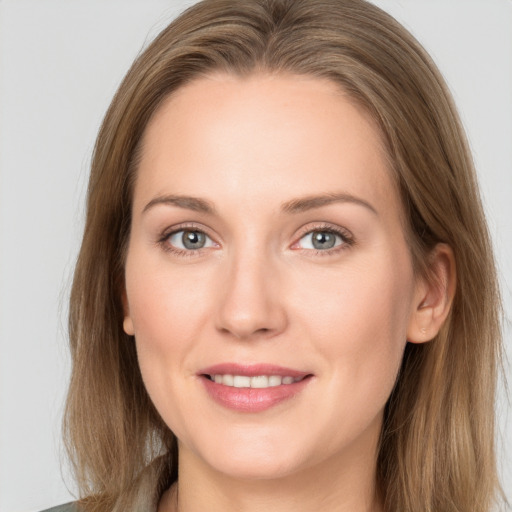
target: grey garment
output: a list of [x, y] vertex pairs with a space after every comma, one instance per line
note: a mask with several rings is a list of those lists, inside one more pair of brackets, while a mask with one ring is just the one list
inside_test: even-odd
[[76, 505], [75, 502], [71, 502], [42, 511], [40, 512], [79, 512], [79, 510]]
[[[155, 459], [139, 473], [138, 477], [134, 481], [128, 493], [122, 496], [111, 508], [111, 512], [157, 512], [159, 502], [161, 493], [159, 489], [159, 483], [162, 472], [168, 469], [167, 455], [163, 455]], [[68, 503], [45, 510], [40, 512], [83, 512], [83, 507], [80, 507], [77, 501]]]

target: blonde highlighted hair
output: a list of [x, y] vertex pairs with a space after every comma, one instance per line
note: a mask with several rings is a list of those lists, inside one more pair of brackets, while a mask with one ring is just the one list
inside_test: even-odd
[[393, 18], [365, 0], [203, 0], [174, 20], [134, 62], [112, 101], [96, 141], [88, 190], [85, 232], [75, 272], [70, 305], [69, 331], [73, 366], [64, 424], [66, 442], [82, 497], [82, 506], [86, 511], [139, 510], [156, 504], [161, 493], [178, 478], [177, 440], [153, 407], [142, 382], [133, 340], [124, 333], [121, 296], [124, 278], [124, 260], [130, 227], [133, 186], [145, 127], [164, 99], [186, 83], [219, 70], [242, 77], [259, 71], [326, 78], [334, 82], [374, 118], [384, 137], [389, 160], [406, 213], [408, 239], [416, 271], [428, 275], [428, 254], [438, 242], [447, 243], [453, 249], [457, 268], [457, 286], [451, 313], [437, 337], [427, 344], [407, 344], [396, 385], [386, 407], [377, 463], [377, 481], [386, 512], [489, 512], [499, 494], [494, 441], [494, 402], [500, 351], [500, 302], [493, 256], [468, 145], [451, 96], [437, 68], [418, 42]]

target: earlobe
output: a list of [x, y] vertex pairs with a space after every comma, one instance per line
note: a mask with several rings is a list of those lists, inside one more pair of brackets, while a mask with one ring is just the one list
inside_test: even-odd
[[121, 294], [121, 298], [123, 307], [124, 320], [123, 318], [123, 329], [126, 334], [132, 336], [134, 335], [134, 329], [132, 320], [130, 315], [128, 302], [126, 292], [124, 288]]
[[123, 324], [123, 329], [126, 334], [132, 336], [135, 334], [134, 331], [133, 324], [130, 316], [129, 315], [124, 317]]
[[422, 343], [432, 340], [439, 332], [450, 311], [456, 289], [456, 275], [455, 260], [452, 249], [446, 244], [440, 243], [434, 248], [429, 257], [429, 276], [418, 278], [407, 334], [407, 340], [412, 343]]

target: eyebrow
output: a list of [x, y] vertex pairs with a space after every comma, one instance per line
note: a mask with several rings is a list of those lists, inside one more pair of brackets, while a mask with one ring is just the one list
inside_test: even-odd
[[[350, 194], [344, 193], [329, 193], [327, 194], [308, 196], [291, 200], [286, 202], [281, 205], [281, 211], [285, 213], [295, 214], [335, 203], [352, 203], [362, 206], [366, 208], [376, 215], [378, 215], [377, 211], [371, 204], [364, 200]], [[158, 205], [171, 205], [215, 216], [217, 216], [217, 211], [214, 206], [210, 201], [197, 197], [177, 195], [163, 195], [153, 199], [143, 208], [143, 213]]]
[[282, 211], [286, 213], [297, 213], [324, 206], [334, 203], [353, 203], [364, 207], [368, 209], [376, 215], [379, 215], [377, 211], [371, 204], [364, 200], [347, 193], [329, 193], [315, 196], [308, 196], [301, 198], [290, 200], [282, 205]]
[[150, 201], [143, 209], [143, 213], [147, 212], [150, 209], [157, 205], [172, 205], [191, 210], [209, 214], [214, 216], [217, 215], [216, 209], [211, 202], [200, 198], [188, 196], [174, 195], [166, 195], [157, 197]]

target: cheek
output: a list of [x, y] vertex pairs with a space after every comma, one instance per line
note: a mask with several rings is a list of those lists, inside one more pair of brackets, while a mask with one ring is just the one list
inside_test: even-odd
[[321, 283], [317, 280], [305, 285], [310, 291], [300, 307], [308, 313], [307, 318], [313, 324], [318, 337], [326, 339], [338, 339], [337, 345], [343, 350], [351, 347], [355, 350], [364, 349], [366, 345], [375, 346], [395, 340], [402, 343], [405, 339], [412, 296], [412, 275], [407, 269], [402, 272], [398, 271], [401, 265], [376, 266], [367, 265], [364, 269], [345, 269], [337, 275], [333, 275]]
[[323, 359], [331, 362], [328, 371], [332, 373], [332, 393], [341, 397], [340, 404], [345, 404], [352, 411], [367, 407], [367, 414], [374, 414], [383, 407], [392, 389], [400, 366], [405, 344], [413, 287], [412, 271], [406, 259], [401, 265], [391, 257], [388, 264], [372, 262], [339, 273], [321, 286], [310, 283], [310, 289], [317, 291], [308, 297], [307, 304], [303, 303], [303, 323], [310, 338], [318, 340], [317, 348]]
[[138, 265], [135, 258], [127, 262], [126, 275], [126, 285], [128, 301], [135, 334], [135, 339], [138, 361], [145, 387], [153, 403], [165, 422], [179, 438], [187, 439], [187, 431], [182, 427], [187, 424], [192, 413], [184, 397], [188, 396], [190, 382], [194, 377], [192, 370], [187, 371], [189, 358], [204, 323], [204, 316], [199, 308], [204, 307], [204, 288], [200, 287], [201, 282], [181, 279], [156, 265], [152, 269], [148, 268], [148, 261], [143, 265]]
[[136, 338], [143, 349], [160, 352], [160, 356], [172, 355], [173, 351], [192, 340], [196, 331], [202, 326], [199, 317], [204, 317], [203, 312], [207, 299], [206, 277], [199, 272], [187, 272], [185, 278], [179, 268], [171, 271], [168, 264], [158, 258], [147, 258], [142, 262], [142, 258], [135, 254], [127, 261], [126, 272], [126, 286], [129, 308], [129, 312], [134, 328]]
[[193, 349], [205, 322], [205, 282], [205, 276], [191, 272], [186, 273], [187, 279], [183, 278], [184, 273], [182, 269], [170, 270], [163, 257], [148, 256], [147, 252], [133, 248], [129, 254], [126, 265], [126, 290], [129, 314], [134, 330], [139, 366], [147, 390], [156, 407], [165, 418], [168, 412], [175, 409], [186, 381], [177, 377], [187, 371], [187, 358]]

